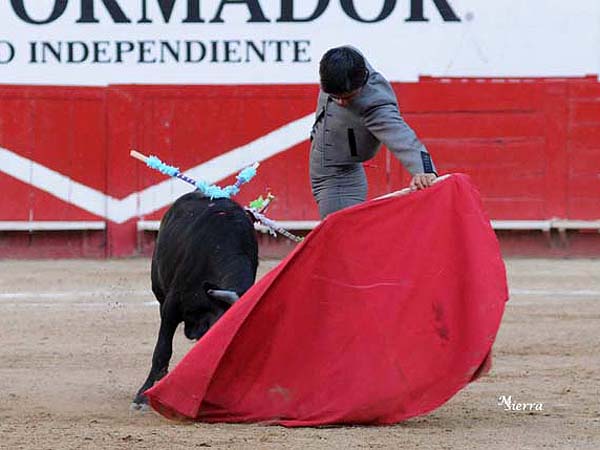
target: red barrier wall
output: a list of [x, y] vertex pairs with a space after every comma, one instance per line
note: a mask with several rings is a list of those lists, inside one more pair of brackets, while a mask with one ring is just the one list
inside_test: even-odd
[[[135, 194], [166, 179], [128, 156], [132, 147], [186, 170], [245, 145], [306, 116], [314, 110], [318, 87], [314, 85], [250, 86], [134, 86], [120, 85], [103, 88], [0, 86], [0, 186], [0, 221], [107, 221], [106, 231], [54, 233], [51, 239], [40, 233], [0, 232], [0, 256], [132, 256], [139, 251], [137, 220], [159, 220], [167, 206], [150, 213], [137, 213], [140, 201]], [[492, 219], [600, 219], [600, 85], [595, 77], [572, 79], [436, 79], [424, 77], [417, 83], [395, 83], [403, 115], [427, 146], [441, 172], [468, 172], [481, 190], [486, 209]], [[263, 162], [256, 177], [237, 198], [243, 204], [271, 189], [278, 197], [268, 215], [278, 220], [309, 220], [318, 218], [308, 182], [308, 140], [303, 140]], [[406, 186], [409, 176], [386, 150], [366, 165], [372, 197]], [[117, 208], [127, 220], [114, 220]], [[221, 186], [233, 182], [233, 176], [220, 181]], [[122, 200], [133, 194], [130, 204]], [[51, 169], [51, 177], [43, 169]]]

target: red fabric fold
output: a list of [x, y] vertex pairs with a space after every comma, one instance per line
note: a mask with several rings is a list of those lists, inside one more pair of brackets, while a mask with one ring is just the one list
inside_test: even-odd
[[390, 424], [431, 411], [445, 402], [469, 382], [490, 368], [492, 347], [508, 297], [505, 269], [494, 232], [481, 206], [480, 195], [467, 176], [456, 174], [428, 189], [403, 196], [375, 200], [329, 215], [285, 260], [253, 286], [187, 354], [172, 372], [147, 392], [152, 407], [167, 417], [216, 422], [265, 422], [295, 427], [345, 423]]

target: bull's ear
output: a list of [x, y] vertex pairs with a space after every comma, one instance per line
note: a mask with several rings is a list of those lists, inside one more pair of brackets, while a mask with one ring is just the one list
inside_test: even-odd
[[217, 301], [223, 302], [230, 306], [238, 300], [239, 298], [238, 294], [234, 291], [227, 290], [221, 289], [217, 286], [211, 283], [205, 282], [204, 287], [206, 294], [211, 298]]

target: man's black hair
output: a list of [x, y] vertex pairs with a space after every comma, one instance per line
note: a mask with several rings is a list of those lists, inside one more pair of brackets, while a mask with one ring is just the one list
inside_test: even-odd
[[319, 71], [321, 87], [323, 91], [330, 94], [339, 95], [351, 92], [363, 86], [366, 80], [367, 72], [365, 60], [362, 55], [355, 50], [349, 47], [337, 47], [329, 50], [321, 58]]

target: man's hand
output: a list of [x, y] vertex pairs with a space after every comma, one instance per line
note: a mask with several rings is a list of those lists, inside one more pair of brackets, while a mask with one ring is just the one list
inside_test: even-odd
[[423, 173], [419, 174], [415, 174], [412, 179], [410, 183], [409, 188], [414, 191], [415, 190], [419, 190], [424, 189], [431, 186], [436, 178], [437, 178], [436, 174], [432, 173]]

